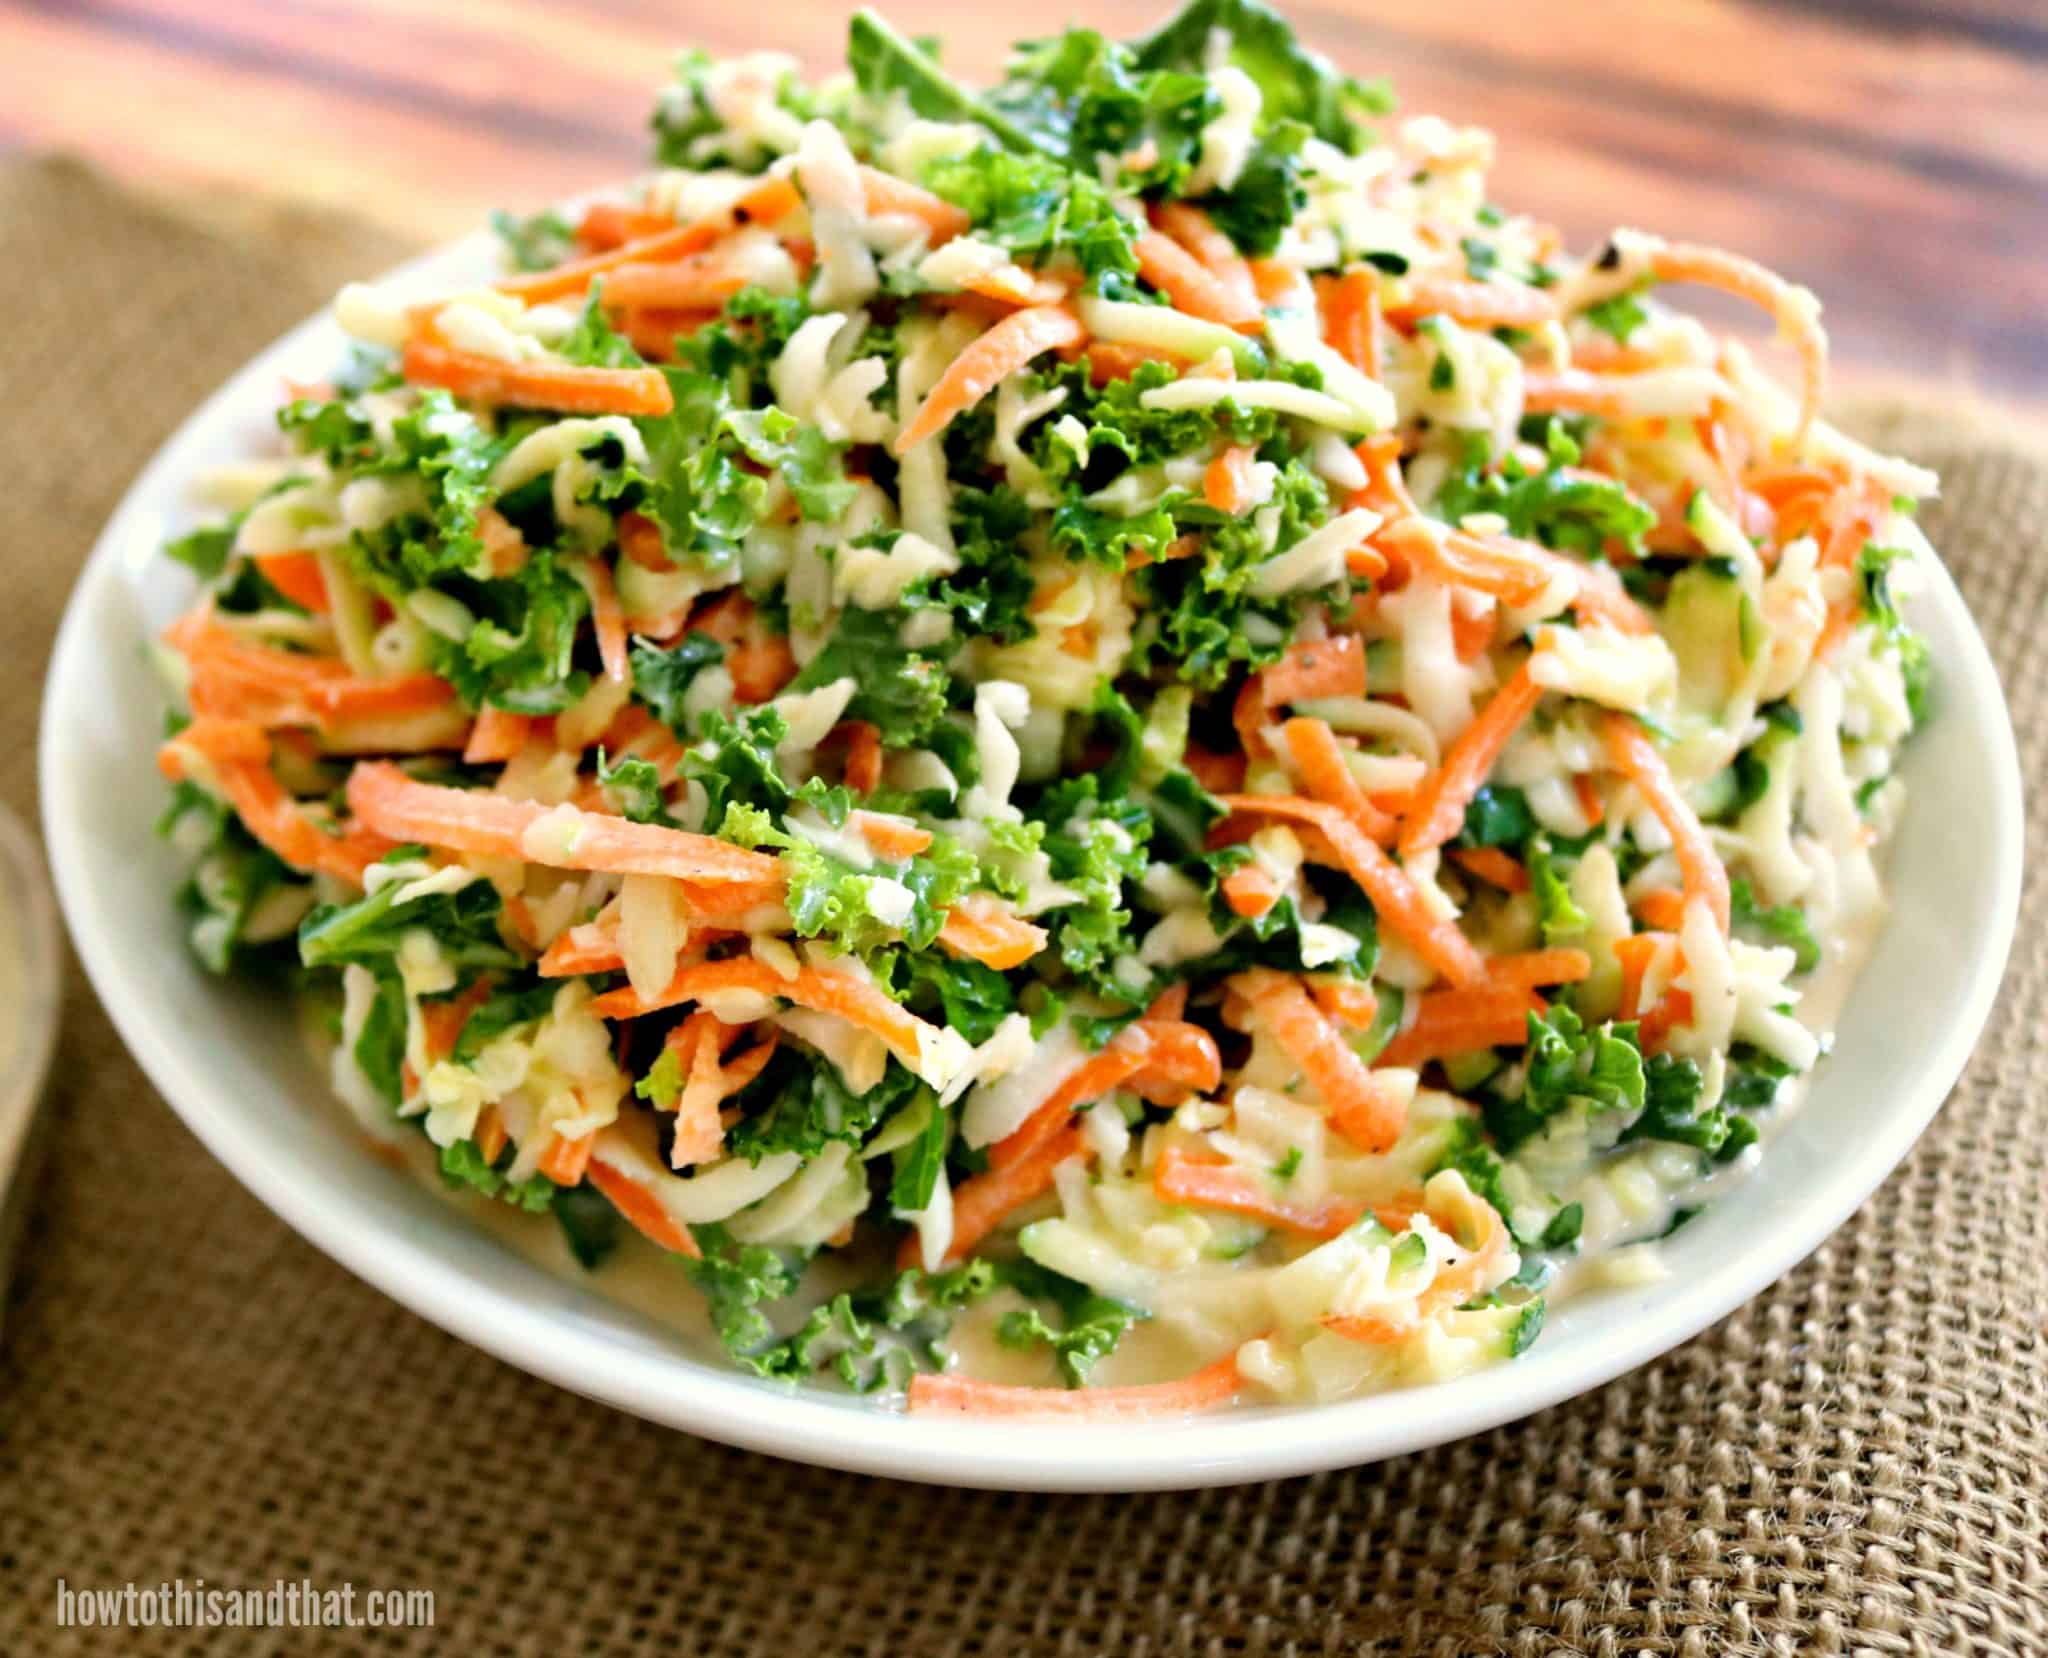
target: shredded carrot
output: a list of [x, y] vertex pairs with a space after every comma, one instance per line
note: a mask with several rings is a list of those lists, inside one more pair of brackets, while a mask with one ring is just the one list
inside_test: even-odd
[[1306, 979], [1311, 997], [1327, 1016], [1348, 1027], [1363, 1030], [1373, 1025], [1378, 1009], [1378, 999], [1367, 981], [1334, 974], [1313, 974]]
[[531, 717], [487, 706], [480, 710], [463, 751], [463, 760], [469, 764], [504, 763], [518, 754], [525, 745], [532, 727]]
[[1684, 798], [1660, 755], [1637, 720], [1621, 712], [1609, 712], [1602, 721], [1602, 735], [1610, 761], [1634, 786], [1670, 836], [1679, 861], [1686, 897], [1707, 903], [1724, 936], [1730, 927], [1731, 899], [1729, 877], [1703, 824]]
[[1246, 758], [1241, 754], [1231, 755], [1217, 754], [1191, 742], [1184, 752], [1183, 763], [1200, 784], [1212, 793], [1231, 793], [1242, 789], [1246, 773]]
[[1141, 277], [1167, 296], [1175, 308], [1187, 314], [1246, 333], [1256, 333], [1264, 327], [1264, 313], [1256, 297], [1249, 296], [1207, 268], [1198, 258], [1177, 242], [1157, 231], [1146, 231], [1137, 238], [1136, 249]]
[[1556, 300], [1546, 291], [1523, 285], [1430, 277], [1410, 277], [1397, 285], [1395, 298], [1385, 308], [1388, 320], [1410, 324], [1427, 316], [1444, 315], [1463, 325], [1484, 328], [1508, 327], [1534, 330], [1557, 318]]
[[1315, 303], [1313, 286], [1309, 278], [1290, 261], [1278, 258], [1262, 257], [1249, 260], [1255, 292], [1263, 306], [1272, 309], [1313, 311]]
[[1505, 892], [1516, 893], [1530, 890], [1531, 882], [1527, 869], [1499, 847], [1478, 847], [1474, 848], [1454, 848], [1448, 854], [1449, 858], [1472, 875]]
[[1469, 985], [1484, 979], [1483, 959], [1451, 920], [1437, 915], [1407, 874], [1336, 806], [1299, 797], [1237, 794], [1221, 797], [1227, 810], [1287, 817], [1317, 826], [1329, 840], [1345, 868], [1371, 899], [1380, 921], [1407, 940], [1432, 967], [1455, 985]]
[[865, 208], [869, 214], [913, 217], [922, 222], [930, 233], [931, 246], [936, 246], [966, 232], [973, 222], [965, 210], [912, 182], [864, 165], [860, 169]]
[[668, 553], [662, 530], [656, 521], [637, 511], [630, 511], [620, 516], [617, 527], [620, 550], [623, 556], [642, 568], [658, 573], [672, 570], [675, 566]]
[[1081, 345], [1086, 335], [1076, 315], [1061, 306], [1039, 306], [1017, 311], [992, 327], [953, 359], [893, 446], [899, 456], [942, 430], [958, 415], [973, 408], [1003, 380], [1046, 351]]
[[164, 639], [186, 659], [192, 677], [191, 698], [194, 712], [253, 721], [267, 727], [307, 725], [325, 728], [346, 720], [422, 713], [446, 707], [454, 712], [455, 689], [430, 673], [408, 673], [379, 678], [357, 678], [339, 658], [312, 656], [248, 642], [202, 609], [185, 615], [164, 632]]
[[990, 1169], [1001, 1172], [1023, 1162], [1066, 1129], [1076, 1110], [1113, 1092], [1144, 1067], [1151, 1054], [1151, 1038], [1141, 1022], [1119, 1033], [1109, 1045], [1079, 1066], [1014, 1132], [988, 1149]]
[[658, 263], [620, 265], [603, 279], [602, 295], [607, 306], [690, 311], [715, 311], [748, 283], [748, 274], [719, 250], [709, 250], [677, 260]]
[[1286, 721], [1280, 732], [1289, 756], [1312, 797], [1339, 809], [1369, 840], [1383, 844], [1394, 838], [1395, 821], [1371, 802], [1349, 768], [1341, 745], [1327, 721], [1297, 716]]
[[1221, 1083], [1221, 1055], [1215, 1039], [1199, 1026], [1183, 1020], [1178, 1012], [1161, 1012], [1157, 1002], [1140, 1023], [1151, 1038], [1151, 1048], [1143, 1066], [1129, 1078], [1129, 1088], [1150, 1103], [1171, 1107], [1194, 1095], [1210, 1093]]
[[399, 843], [417, 842], [456, 851], [544, 864], [553, 867], [669, 876], [698, 883], [767, 881], [780, 874], [776, 859], [707, 836], [603, 815], [415, 781], [389, 762], [367, 761], [355, 765], [346, 788], [351, 811], [360, 824]]
[[1233, 913], [1246, 919], [1255, 919], [1267, 913], [1281, 899], [1281, 889], [1270, 874], [1256, 864], [1248, 864], [1231, 871], [1221, 879], [1220, 888], [1226, 903]]
[[1322, 303], [1326, 344], [1370, 378], [1378, 379], [1379, 280], [1376, 271], [1363, 265], [1317, 283]]
[[932, 832], [918, 825], [887, 814], [857, 810], [849, 816], [850, 823], [878, 856], [894, 861], [901, 861], [915, 856], [929, 848], [934, 840]]
[[1251, 267], [1228, 236], [1202, 210], [1189, 203], [1176, 201], [1156, 205], [1150, 210], [1154, 226], [1186, 249], [1213, 275], [1248, 302], [1256, 303], [1258, 296]]
[[781, 999], [841, 1018], [880, 1037], [906, 1066], [920, 1065], [922, 1042], [932, 1028], [891, 1000], [876, 986], [848, 974], [803, 967], [791, 978], [753, 957], [737, 957], [680, 968], [666, 989], [649, 999], [627, 986], [594, 999], [591, 1010], [604, 1019], [629, 1019], [687, 1002], [739, 992]]
[[1250, 507], [1252, 496], [1252, 468], [1257, 452], [1248, 445], [1234, 444], [1225, 447], [1206, 468], [1203, 479], [1203, 493], [1206, 503], [1220, 512], [1233, 516], [1239, 516]]
[[572, 1140], [554, 1136], [541, 1156], [538, 1165], [539, 1172], [559, 1186], [575, 1186], [581, 1184], [588, 1170], [595, 1143], [595, 1133], [591, 1132]]
[[1273, 1191], [1274, 1181], [1222, 1162], [1199, 1161], [1189, 1156], [1180, 1144], [1172, 1144], [1162, 1154], [1154, 1170], [1153, 1190], [1164, 1202], [1223, 1210], [1256, 1219], [1277, 1227], [1311, 1237], [1328, 1238], [1341, 1234], [1364, 1215], [1365, 1205], [1333, 1196], [1314, 1203], [1289, 1200]]
[[1262, 690], [1268, 708], [1300, 701], [1345, 697], [1363, 697], [1366, 693], [1366, 667], [1363, 643], [1356, 635], [1343, 634], [1315, 641], [1300, 641], [1290, 646], [1281, 658], [1263, 671]]
[[610, 567], [599, 558], [583, 562], [581, 568], [591, 599], [593, 624], [602, 668], [606, 679], [617, 685], [627, 685], [630, 680], [627, 628]]
[[1376, 532], [1375, 543], [1395, 570], [1423, 569], [1451, 586], [1466, 588], [1516, 607], [1531, 604], [1549, 589], [1559, 567], [1553, 556], [1498, 538], [1488, 538], [1444, 527], [1417, 516], [1391, 520]]
[[672, 1220], [657, 1198], [629, 1176], [593, 1155], [588, 1163], [587, 1174], [591, 1182], [637, 1230], [663, 1249], [695, 1259], [701, 1257], [701, 1250], [688, 1230]]
[[509, 1136], [498, 1108], [494, 1105], [487, 1105], [480, 1110], [472, 1137], [480, 1156], [487, 1165], [494, 1165], [508, 1142]]
[[631, 242], [658, 235], [676, 228], [675, 220], [665, 215], [612, 203], [598, 203], [587, 208], [577, 228], [575, 240], [593, 252], [607, 251]]
[[159, 768], [173, 780], [195, 775], [212, 780], [252, 836], [296, 870], [326, 873], [360, 886], [364, 869], [393, 849], [393, 842], [357, 827], [337, 836], [319, 827], [277, 779], [269, 766], [270, 739], [259, 724], [201, 715], [159, 749]]
[[1571, 782], [1580, 808], [1586, 819], [1589, 829], [1598, 827], [1605, 819], [1605, 805], [1596, 779], [1589, 773], [1574, 773]]
[[1265, 969], [1255, 969], [1231, 979], [1230, 986], [1246, 998], [1260, 1024], [1269, 1031], [1314, 1086], [1334, 1127], [1366, 1151], [1381, 1152], [1395, 1144], [1405, 1120], [1405, 1100], [1374, 1075], [1317, 1007], [1300, 979]]
[[1085, 350], [1092, 385], [1100, 387], [1113, 381], [1130, 378], [1143, 363], [1156, 361], [1177, 368], [1185, 367], [1185, 359], [1160, 349], [1126, 343], [1128, 342], [1092, 341]]
[[294, 551], [290, 552], [255, 555], [254, 561], [266, 580], [284, 597], [304, 609], [322, 615], [329, 610], [329, 598], [324, 577], [317, 556], [311, 552]]
[[1685, 895], [1679, 888], [1660, 887], [1645, 891], [1636, 898], [1630, 907], [1649, 928], [1676, 933], [1684, 923]]
[[1550, 947], [1537, 950], [1488, 958], [1487, 964], [1487, 986], [1504, 991], [1575, 982], [1585, 979], [1591, 973], [1591, 958], [1584, 950], [1574, 947]]
[[836, 731], [847, 740], [843, 775], [846, 785], [863, 795], [872, 793], [882, 782], [883, 750], [878, 727], [868, 720], [842, 721]]
[[627, 264], [679, 259], [702, 250], [746, 223], [773, 224], [803, 206], [802, 198], [788, 179], [769, 174], [724, 210], [689, 224], [658, 230], [651, 234], [541, 272], [505, 278], [497, 283], [498, 289], [532, 305], [583, 293], [593, 279]]
[[1800, 354], [1803, 371], [1801, 414], [1794, 441], [1802, 443], [1816, 416], [1825, 390], [1829, 341], [1819, 319], [1819, 305], [1812, 294], [1744, 256], [1700, 245], [1680, 243], [1660, 247], [1650, 257], [1650, 267], [1661, 282], [1696, 283], [1717, 288], [1766, 309]]
[[[1005, 1217], [1051, 1188], [1055, 1168], [1070, 1157], [1086, 1154], [1085, 1136], [1076, 1125], [1054, 1135], [1019, 1160], [968, 1178], [953, 1190], [953, 1238], [944, 1260], [950, 1264], [965, 1258]], [[914, 1235], [906, 1239], [898, 1255], [899, 1265], [906, 1267], [919, 1263], [918, 1241]]]
[[701, 1009], [691, 1014], [669, 1034], [666, 1045], [675, 1051], [686, 1080], [677, 1101], [677, 1119], [671, 1157], [672, 1166], [679, 1169], [714, 1160], [722, 1149], [723, 1129], [717, 1108], [727, 1092], [721, 1072], [722, 1045], [727, 1027], [711, 1012]]
[[668, 381], [657, 369], [592, 367], [558, 362], [510, 362], [417, 338], [408, 342], [401, 356], [401, 370], [407, 382], [444, 388], [464, 398], [485, 404], [586, 414], [665, 415], [674, 409]]
[[1107, 1422], [1155, 1420], [1219, 1408], [1232, 1402], [1244, 1384], [1233, 1353], [1188, 1377], [1174, 1381], [1115, 1388], [1084, 1387], [1077, 1389], [996, 1384], [954, 1375], [918, 1374], [909, 1385], [909, 1409], [914, 1414], [954, 1414], [966, 1416], [1019, 1417], [1043, 1416]]
[[1412, 858], [1443, 844], [1461, 831], [1467, 808], [1511, 739], [1540, 701], [1544, 690], [1532, 677], [1529, 661], [1525, 660], [1446, 750], [1439, 767], [1417, 789], [1398, 844], [1404, 858]]
[[972, 959], [998, 971], [1008, 971], [1022, 965], [1045, 948], [1049, 935], [1042, 929], [1015, 915], [997, 900], [979, 895], [968, 895], [951, 906], [937, 940], [949, 955]]
[[1526, 1040], [1528, 1014], [1541, 1011], [1543, 1003], [1524, 987], [1426, 991], [1415, 999], [1416, 1011], [1411, 1023], [1391, 1040], [1380, 1056], [1381, 1065], [1416, 1067], [1433, 1060], [1494, 1046], [1520, 1045]]

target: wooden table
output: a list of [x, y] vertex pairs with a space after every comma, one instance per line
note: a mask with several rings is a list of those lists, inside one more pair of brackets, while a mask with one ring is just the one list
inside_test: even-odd
[[[2027, 402], [2048, 402], [2048, 15], [2036, 0], [1565, 0], [1310, 0], [1288, 7], [1306, 37], [1354, 72], [1390, 74], [1405, 106], [1492, 126], [1502, 141], [1494, 195], [1555, 221], [1580, 245], [1618, 221], [1747, 250], [1823, 293], [1840, 363], [1851, 376], [1961, 383]], [[785, 49], [821, 72], [840, 65], [845, 6], [806, 0], [751, 7], [657, 0], [0, 0], [0, 145], [68, 148], [149, 186], [229, 204], [277, 194], [353, 210], [425, 240], [470, 227], [493, 205], [526, 208], [632, 170], [645, 154], [645, 118], [672, 47]], [[1007, 36], [1045, 34], [1079, 14], [1111, 34], [1134, 34], [1162, 12], [1159, 0], [1024, 0], [985, 9], [937, 0], [900, 0], [887, 9], [908, 31], [951, 33], [950, 66], [973, 77], [996, 69]], [[985, 32], [961, 24], [975, 14], [1003, 19]]]

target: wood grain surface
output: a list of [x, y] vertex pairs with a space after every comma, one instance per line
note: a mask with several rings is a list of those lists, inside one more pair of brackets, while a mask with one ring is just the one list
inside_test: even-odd
[[[1740, 247], [1818, 289], [1847, 374], [1968, 386], [2034, 404], [2048, 402], [2048, 9], [2035, 0], [1632, 0], [1310, 0], [1285, 6], [1309, 41], [1355, 72], [1390, 74], [1406, 108], [1491, 126], [1501, 139], [1495, 196], [1555, 221], [1580, 245], [1620, 222]], [[838, 0], [740, 6], [680, 0], [0, 0], [0, 146], [71, 149], [137, 182], [239, 216], [277, 197], [349, 209], [424, 241], [468, 229], [493, 205], [527, 208], [634, 170], [645, 154], [645, 114], [673, 47], [784, 49], [820, 73], [840, 64], [846, 10]], [[900, 0], [886, 7], [910, 31], [945, 33], [951, 67], [973, 77], [995, 70], [1009, 38], [1047, 33], [1079, 16], [1110, 33], [1133, 34], [1167, 9], [1161, 0], [1016, 0], [998, 7]]]

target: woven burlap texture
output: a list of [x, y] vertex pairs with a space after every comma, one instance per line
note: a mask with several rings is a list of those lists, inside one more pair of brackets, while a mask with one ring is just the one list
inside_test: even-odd
[[[1050, 1499], [932, 1489], [829, 1473], [699, 1442], [584, 1402], [472, 1351], [368, 1289], [295, 1237], [216, 1166], [153, 1094], [74, 975], [55, 1085], [53, 1154], [35, 1197], [0, 1360], [0, 1653], [287, 1651], [309, 1644], [301, 1634], [58, 1630], [54, 1586], [182, 1579], [241, 1586], [285, 1578], [436, 1591], [434, 1631], [327, 1636], [333, 1650], [486, 1654], [1437, 1654], [2048, 1653], [2048, 1109], [2048, 887], [2034, 879], [2002, 1000], [1964, 1082], [1905, 1166], [1813, 1259], [1709, 1333], [1629, 1377], [1515, 1426], [1386, 1465], [1267, 1485], [1163, 1497]], [[10, 582], [0, 621], [3, 797], [32, 811], [31, 722], [58, 610], [97, 528], [151, 447], [252, 348], [394, 251], [368, 232], [298, 221], [235, 245], [144, 208], [74, 169], [43, 164], [0, 173], [0, 268], [19, 274], [0, 346], [0, 544]], [[1900, 406], [1866, 414], [1884, 437], [1944, 471], [1948, 492], [1928, 519], [1992, 645], [2017, 719], [2034, 823], [2048, 815], [2048, 663], [2039, 572], [2048, 566], [2048, 465], [1945, 413]]]

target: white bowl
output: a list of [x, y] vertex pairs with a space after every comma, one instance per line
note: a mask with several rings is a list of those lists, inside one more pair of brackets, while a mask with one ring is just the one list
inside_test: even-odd
[[[161, 727], [161, 694], [141, 648], [192, 596], [189, 576], [156, 555], [161, 542], [190, 523], [186, 484], [203, 465], [243, 457], [275, 431], [272, 412], [284, 379], [318, 380], [343, 359], [344, 338], [325, 316], [304, 324], [252, 361], [196, 413], [145, 469], [106, 528], [71, 601], [50, 671], [39, 744], [44, 825], [61, 903], [81, 959], [123, 1037], [173, 1108], [243, 1183], [305, 1237], [386, 1293], [491, 1354], [588, 1396], [713, 1439], [841, 1468], [960, 1485], [1047, 1490], [1139, 1490], [1225, 1484], [1363, 1463], [1497, 1426], [1587, 1390], [1659, 1355], [1722, 1317], [1803, 1259], [1873, 1191], [1926, 1126], [1960, 1072], [1992, 1003], [2012, 937], [2020, 885], [2021, 797], [2014, 743], [1991, 661], [1946, 571], [1931, 570], [1916, 613], [1937, 661], [1936, 715], [1903, 760], [1911, 801], [1888, 862], [1894, 910], [1806, 1102], [1775, 1136], [1756, 1176], [1669, 1241], [1667, 1281], [1569, 1302], [1526, 1356], [1487, 1372], [1402, 1393], [1313, 1408], [1246, 1410], [1149, 1428], [923, 1419], [822, 1390], [793, 1392], [741, 1375], [639, 1316], [513, 1255], [423, 1188], [364, 1154], [303, 1045], [283, 996], [211, 978], [190, 959], [171, 901], [179, 862], [150, 832], [163, 800], [152, 758]], [[473, 280], [490, 270], [491, 244], [479, 236], [404, 268], [392, 280], [416, 292]]]

